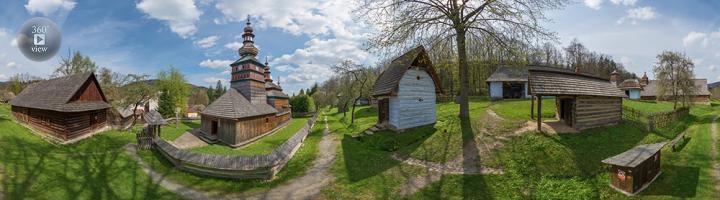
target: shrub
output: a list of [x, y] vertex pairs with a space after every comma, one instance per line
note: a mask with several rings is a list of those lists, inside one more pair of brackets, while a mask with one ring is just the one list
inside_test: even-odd
[[296, 113], [300, 113], [315, 112], [315, 106], [314, 102], [312, 98], [306, 95], [297, 95], [299, 96], [295, 96], [291, 97], [289, 101], [292, 107], [292, 112]]

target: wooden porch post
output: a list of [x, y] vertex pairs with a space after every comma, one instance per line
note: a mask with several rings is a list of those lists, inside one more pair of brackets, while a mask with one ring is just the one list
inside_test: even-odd
[[538, 104], [537, 111], [537, 130], [540, 132], [542, 132], [541, 126], [542, 122], [541, 123], [542, 103], [541, 96], [539, 95], [537, 95]]
[[530, 115], [531, 119], [534, 119], [534, 106], [535, 96], [531, 96], [531, 107], [530, 112], [531, 110]]

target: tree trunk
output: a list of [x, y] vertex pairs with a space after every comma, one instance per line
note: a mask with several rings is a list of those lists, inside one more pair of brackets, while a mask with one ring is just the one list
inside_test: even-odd
[[359, 96], [355, 98], [352, 104], [351, 117], [351, 124], [354, 124], [355, 114], [355, 110], [357, 102], [361, 96]]
[[462, 27], [457, 27], [456, 29], [457, 35], [456, 39], [457, 45], [459, 66], [460, 88], [460, 98], [459, 102], [460, 106], [459, 117], [462, 118], [469, 118], [469, 111], [468, 92], [469, 88], [468, 71], [468, 67], [466, 51], [466, 43], [465, 38], [466, 30]]

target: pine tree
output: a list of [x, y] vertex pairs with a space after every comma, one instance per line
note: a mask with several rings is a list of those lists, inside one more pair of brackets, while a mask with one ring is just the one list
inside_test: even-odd
[[159, 106], [157, 111], [165, 118], [175, 117], [175, 107], [174, 102], [173, 102], [171, 97], [167, 91], [163, 91], [160, 96], [159, 99]]

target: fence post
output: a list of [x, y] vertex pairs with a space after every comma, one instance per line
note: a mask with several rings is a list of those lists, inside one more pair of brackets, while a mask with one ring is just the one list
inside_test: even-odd
[[654, 122], [655, 124], [654, 116], [652, 115], [648, 115], [646, 116], [647, 118], [647, 122], [648, 120], [647, 127], [647, 131], [650, 132], [654, 131]]

